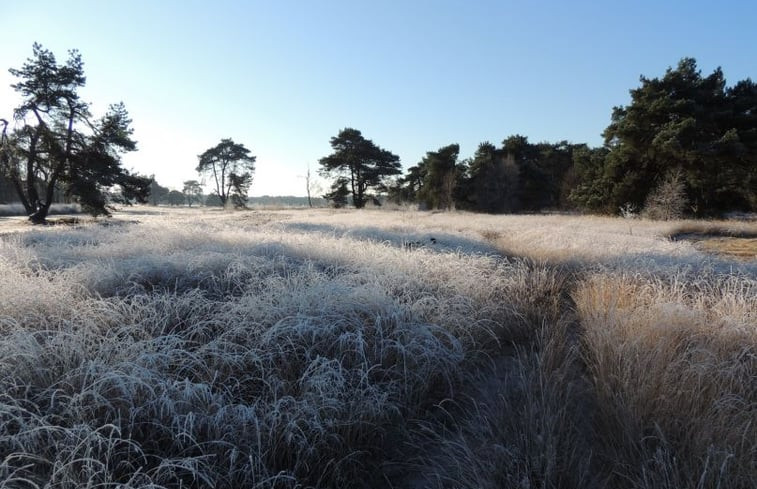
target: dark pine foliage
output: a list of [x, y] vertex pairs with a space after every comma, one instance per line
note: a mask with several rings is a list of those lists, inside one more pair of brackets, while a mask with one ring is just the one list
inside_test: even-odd
[[22, 103], [13, 111], [16, 129], [3, 137], [0, 160], [0, 171], [13, 185], [32, 222], [41, 223], [45, 221], [57, 189], [63, 189], [68, 198], [81, 204], [84, 210], [93, 215], [108, 215], [108, 197], [114, 188], [120, 188], [121, 193], [115, 197], [120, 202], [145, 202], [149, 194], [150, 178], [132, 174], [121, 166], [121, 154], [136, 150], [136, 143], [132, 138], [131, 119], [122, 103], [111, 105], [105, 115], [99, 119], [93, 119], [88, 104], [80, 99], [78, 90], [86, 84], [81, 55], [72, 49], [65, 64], [59, 64], [52, 52], [35, 43], [33, 47], [33, 54], [20, 69], [9, 70], [19, 81], [11, 86], [22, 95]]
[[352, 196], [353, 203], [356, 208], [363, 208], [368, 200], [368, 190], [378, 188], [384, 188], [384, 178], [401, 174], [401, 164], [398, 156], [374, 144], [372, 140], [365, 138], [359, 130], [351, 128], [344, 128], [336, 137], [332, 137], [330, 143], [334, 151], [331, 155], [324, 157], [319, 160], [321, 167], [320, 173], [325, 176], [337, 176], [337, 183], [331, 190], [341, 191], [342, 185], [342, 178], [346, 180], [345, 184]]

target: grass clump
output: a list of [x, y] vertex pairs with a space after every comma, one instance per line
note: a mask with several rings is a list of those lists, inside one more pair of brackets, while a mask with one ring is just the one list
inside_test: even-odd
[[754, 421], [757, 398], [754, 376], [757, 371], [757, 283], [749, 277], [675, 274], [663, 277], [651, 277], [637, 274], [615, 273], [592, 276], [576, 290], [576, 304], [585, 329], [582, 339], [584, 353], [598, 399], [603, 456], [619, 463], [613, 476], [634, 480], [637, 487], [749, 487], [756, 473], [757, 431]]

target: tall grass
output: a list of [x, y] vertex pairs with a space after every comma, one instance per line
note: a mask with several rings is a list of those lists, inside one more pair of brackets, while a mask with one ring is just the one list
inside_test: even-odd
[[642, 274], [615, 273], [591, 275], [575, 292], [578, 311], [585, 329], [582, 338], [584, 353], [598, 399], [599, 426], [604, 434], [601, 453], [610, 460], [626, 462], [617, 466], [613, 475], [634, 482], [634, 487], [748, 487], [753, 484], [757, 473], [757, 283], [753, 278], [734, 276], [691, 276], [681, 273], [658, 277]]
[[[625, 221], [529, 216], [501, 217], [394, 212], [338, 213], [330, 210], [232, 213], [181, 210], [169, 213], [137, 210], [117, 219], [71, 228], [59, 226], [0, 236], [0, 487], [644, 487], [747, 487], [755, 473], [755, 363], [757, 287], [749, 263], [690, 266], [703, 255], [684, 244], [665, 239], [667, 228], [641, 224], [641, 236], [624, 234]], [[570, 261], [560, 244], [571, 237], [558, 235], [550, 245], [546, 234], [573, 227], [579, 252]], [[647, 258], [626, 259], [621, 250], [638, 250], [652, 242], [654, 266], [634, 271]], [[611, 243], [604, 250], [587, 246], [593, 236]], [[531, 234], [524, 231], [529, 218], [535, 224]]]

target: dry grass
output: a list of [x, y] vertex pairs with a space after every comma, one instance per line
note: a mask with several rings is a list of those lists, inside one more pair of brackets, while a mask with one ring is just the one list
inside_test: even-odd
[[136, 208], [101, 222], [39, 228], [5, 234], [0, 221], [0, 487], [463, 487], [748, 487], [756, 473], [757, 275], [754, 264], [704, 254], [688, 243], [667, 238], [682, 224], [566, 216], [488, 216], [418, 212], [310, 210], [230, 213], [214, 210]]
[[692, 241], [694, 248], [708, 253], [747, 260], [757, 260], [757, 226], [754, 222], [742, 221], [735, 221], [731, 222], [692, 222], [676, 227], [671, 234], [672, 239]]
[[720, 237], [711, 237], [713, 238], [702, 239], [695, 242], [694, 246], [706, 252], [736, 257], [748, 260], [753, 260], [757, 259], [757, 238]]
[[749, 487], [757, 473], [757, 382], [757, 281], [747, 277], [701, 276], [689, 277], [682, 274], [660, 277], [621, 273], [591, 275], [575, 292], [576, 304], [584, 329], [582, 340], [584, 354], [598, 400], [604, 457], [609, 461], [628, 460], [630, 464], [617, 466], [615, 475], [623, 479], [633, 479], [642, 487]]

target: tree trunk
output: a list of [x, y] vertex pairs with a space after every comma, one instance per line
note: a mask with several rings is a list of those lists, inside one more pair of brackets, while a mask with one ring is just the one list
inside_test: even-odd
[[13, 185], [20, 200], [27, 214], [31, 214], [34, 210], [31, 203], [29, 202], [24, 193], [22, 184], [14, 174], [11, 180]]
[[[359, 186], [360, 184], [360, 174], [355, 170], [351, 168], [351, 188], [353, 199], [353, 203], [354, 207], [358, 209], [362, 207], [362, 197], [360, 194]], [[355, 188], [357, 184], [357, 189]]]
[[37, 209], [30, 215], [28, 219], [34, 224], [45, 224], [47, 215], [48, 215], [51, 204], [50, 202], [43, 204], [41, 202], [37, 202]]
[[36, 212], [39, 207], [39, 195], [36, 186], [36, 178], [34, 165], [36, 160], [37, 150], [37, 142], [39, 138], [39, 130], [32, 135], [30, 142], [30, 147], [26, 165], [26, 194], [28, 203], [30, 207], [26, 211]]
[[311, 177], [309, 167], [308, 168], [306, 176], [306, 187], [308, 202], [309, 207], [311, 208], [313, 207], [311, 199], [311, 195], [310, 180]]

